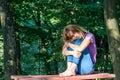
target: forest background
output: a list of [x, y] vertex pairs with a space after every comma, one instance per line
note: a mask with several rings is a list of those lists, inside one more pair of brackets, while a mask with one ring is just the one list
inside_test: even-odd
[[[61, 52], [63, 44], [62, 37], [62, 31], [64, 27], [65, 26], [69, 24], [74, 24], [79, 25], [83, 27], [92, 33], [93, 33], [96, 39], [97, 49], [97, 62], [95, 66], [95, 70], [100, 72], [104, 72], [115, 73], [117, 76], [116, 80], [120, 80], [119, 75], [118, 77], [120, 69], [115, 70], [119, 72], [114, 72], [115, 67], [119, 68], [120, 64], [116, 64], [114, 58], [118, 59], [117, 62], [120, 62], [120, 50], [118, 50], [118, 54], [117, 55], [113, 54], [110, 50], [114, 49], [114, 45], [118, 43], [115, 43], [114, 42], [115, 40], [109, 36], [109, 26], [116, 27], [118, 28], [115, 32], [119, 31], [120, 27], [120, 0], [107, 0], [10, 0], [1, 0], [0, 11], [1, 18], [0, 37], [0, 79], [3, 80], [4, 77], [6, 79], [4, 80], [8, 80], [10, 79], [10, 75], [15, 74], [26, 75], [30, 75], [34, 74], [35, 75], [40, 74], [38, 75], [51, 74], [57, 74], [65, 70], [66, 68], [66, 60], [65, 56], [63, 56]], [[107, 22], [106, 13], [105, 13], [108, 9], [108, 14], [107, 12], [108, 17], [112, 15], [109, 15], [109, 7], [112, 6], [111, 9], [113, 8], [114, 11], [110, 13], [116, 15], [116, 17], [113, 16], [116, 21]], [[8, 18], [4, 19], [3, 11], [4, 12], [5, 12]], [[12, 60], [13, 60], [13, 64], [12, 66], [10, 65]], [[118, 42], [119, 44], [120, 42], [120, 38], [118, 38]], [[114, 36], [117, 36], [113, 33], [110, 33]], [[109, 23], [113, 23], [113, 25], [109, 25]], [[114, 57], [118, 55], [118, 58]], [[113, 42], [109, 42], [112, 40]], [[112, 44], [112, 48], [110, 47]], [[13, 49], [13, 51], [9, 51]], [[115, 5], [110, 5], [113, 4]]]

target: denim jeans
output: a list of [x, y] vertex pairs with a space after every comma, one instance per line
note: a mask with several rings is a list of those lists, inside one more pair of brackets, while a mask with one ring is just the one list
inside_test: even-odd
[[[94, 71], [94, 63], [91, 58], [89, 49], [87, 48], [82, 52], [82, 56], [81, 54], [80, 58], [77, 58], [71, 55], [67, 56], [67, 62], [69, 62], [77, 64], [76, 74], [81, 74], [81, 75], [93, 73]], [[78, 45], [80, 45], [82, 43], [82, 39], [78, 39], [76, 40], [75, 40], [71, 43]], [[69, 47], [67, 48], [69, 51], [73, 51], [73, 49]]]

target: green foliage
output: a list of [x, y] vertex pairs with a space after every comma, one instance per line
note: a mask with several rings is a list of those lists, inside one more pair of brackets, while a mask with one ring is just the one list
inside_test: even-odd
[[[16, 28], [16, 30], [19, 34], [20, 39], [21, 57], [21, 64], [22, 74], [56, 74], [63, 71], [66, 67], [66, 60], [64, 56], [61, 53], [63, 43], [61, 37], [62, 31], [64, 27], [65, 26], [69, 24], [76, 24], [82, 26], [94, 34], [96, 38], [96, 40], [98, 51], [97, 59], [96, 70], [101, 71], [112, 71], [111, 57], [108, 51], [108, 45], [107, 41], [103, 15], [103, 4], [101, 0], [84, 0], [86, 1], [78, 0], [19, 0], [19, 2], [15, 0], [11, 2], [11, 6], [13, 11], [14, 20], [14, 24]], [[3, 60], [3, 56], [2, 58], [1, 60]]]
[[[4, 67], [3, 60], [3, 40], [1, 33], [0, 35], [0, 80], [2, 79], [3, 73], [3, 65]], [[1, 28], [0, 29], [0, 34], [1, 32], [2, 34]]]
[[[33, 0], [27, 1], [24, 0], [19, 3], [16, 3], [15, 0], [12, 4], [12, 6], [15, 11], [14, 13], [15, 17], [15, 21], [17, 25], [17, 29], [20, 35], [21, 45], [21, 55], [22, 53], [21, 60], [22, 70], [24, 73], [25, 74], [52, 74], [60, 72], [63, 70], [59, 71], [58, 63], [62, 61], [65, 64], [64, 62], [65, 60], [62, 56], [61, 52], [62, 48], [61, 35], [62, 34], [61, 32], [65, 25], [70, 24], [77, 24], [82, 26], [89, 30], [90, 32], [95, 33], [96, 38], [98, 46], [98, 53], [99, 55], [104, 57], [104, 56], [108, 55], [109, 57], [109, 54], [101, 54], [103, 53], [107, 53], [104, 51], [101, 52], [99, 49], [100, 48], [104, 50], [104, 45], [107, 45], [107, 39], [106, 42], [103, 42], [104, 38], [105, 40], [106, 35], [105, 28], [104, 28], [103, 9], [103, 3], [99, 1], [94, 1], [90, 0], [87, 2], [81, 2], [77, 0], [70, 1], [64, 0], [66, 1], [61, 1], [59, 0], [59, 4], [58, 1], [51, 0], [45, 1], [38, 0], [36, 1]], [[102, 61], [100, 56], [100, 59], [98, 59], [98, 63], [96, 69], [100, 71], [105, 69], [105, 61], [106, 59], [108, 62], [108, 59], [104, 58], [103, 65], [99, 65]], [[57, 61], [57, 63], [56, 66], [54, 65], [56, 62], [54, 61]], [[28, 70], [32, 68], [33, 70], [30, 71]], [[106, 46], [107, 51], [108, 50], [108, 46]], [[30, 56], [28, 57], [26, 59], [26, 56]], [[57, 72], [54, 71], [57, 69]], [[53, 69], [53, 73], [51, 72]]]

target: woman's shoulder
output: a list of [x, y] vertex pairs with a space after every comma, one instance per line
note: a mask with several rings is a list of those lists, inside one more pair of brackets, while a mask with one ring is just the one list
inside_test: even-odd
[[85, 33], [85, 37], [93, 37], [93, 34], [89, 32], [90, 33]]
[[93, 34], [91, 33], [86, 33], [85, 38], [89, 38], [91, 41], [91, 43], [94, 43], [95, 42], [95, 38]]

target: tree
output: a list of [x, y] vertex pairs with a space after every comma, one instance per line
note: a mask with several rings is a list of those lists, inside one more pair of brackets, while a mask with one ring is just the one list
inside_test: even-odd
[[115, 2], [116, 4], [116, 0], [104, 0], [104, 16], [106, 25], [106, 29], [108, 37], [109, 49], [111, 56], [112, 54], [112, 59], [114, 72], [116, 75], [116, 76], [115, 80], [120, 80], [120, 72], [119, 74], [120, 70], [120, 63], [119, 65], [120, 61], [120, 35], [118, 25], [116, 18], [116, 14], [114, 13], [116, 13], [115, 9], [116, 5]]
[[17, 74], [17, 71], [20, 71], [18, 70], [17, 69], [17, 60], [19, 60], [18, 56], [19, 57], [16, 50], [17, 46], [16, 45], [16, 39], [15, 35], [16, 37], [15, 30], [13, 24], [12, 13], [11, 15], [10, 6], [10, 0], [0, 0], [1, 7], [0, 5], [0, 7], [1, 11], [0, 9], [1, 13], [0, 11], [1, 20], [1, 24], [3, 32], [4, 47], [4, 80], [10, 80], [10, 76], [13, 75]]

